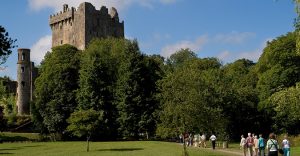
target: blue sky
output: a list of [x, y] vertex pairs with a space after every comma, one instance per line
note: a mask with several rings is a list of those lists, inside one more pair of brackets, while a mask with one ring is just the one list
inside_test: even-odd
[[[290, 31], [294, 31], [293, 22], [296, 15], [294, 11], [294, 5], [291, 0], [1, 0], [0, 11], [0, 25], [4, 26], [12, 38], [16, 38], [19, 48], [32, 48], [31, 58], [37, 65], [42, 60], [46, 51], [50, 50], [51, 46], [51, 33], [48, 21], [50, 15], [61, 10], [64, 3], [77, 8], [81, 2], [88, 1], [95, 5], [98, 10], [102, 4], [111, 7], [113, 6], [118, 8], [120, 19], [125, 21], [125, 34], [128, 39], [137, 39], [142, 52], [148, 54], [160, 54], [167, 57], [181, 48], [189, 48], [198, 54], [199, 57], [217, 57], [224, 63], [228, 63], [240, 58], [247, 58], [256, 62], [262, 52], [266, 41], [271, 40]], [[15, 80], [16, 76], [17, 49], [14, 49], [12, 54], [5, 65], [5, 70], [0, 71], [0, 76], [8, 75]]]

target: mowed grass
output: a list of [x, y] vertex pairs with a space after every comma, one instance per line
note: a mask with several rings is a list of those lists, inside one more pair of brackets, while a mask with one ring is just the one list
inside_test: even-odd
[[[162, 142], [156, 141], [130, 141], [126, 142], [90, 142], [90, 152], [86, 152], [86, 142], [38, 142], [6, 143], [0, 144], [0, 155], [27, 156], [181, 156], [182, 154], [183, 147], [177, 143]], [[227, 154], [220, 151], [213, 151], [210, 149], [205, 149], [193, 148], [189, 147], [188, 150], [190, 156], [229, 156], [232, 154]]]

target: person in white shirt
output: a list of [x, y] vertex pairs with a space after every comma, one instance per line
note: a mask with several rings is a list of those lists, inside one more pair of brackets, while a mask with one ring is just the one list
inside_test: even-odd
[[217, 139], [215, 135], [213, 133], [210, 138], [211, 142], [212, 142], [212, 146], [213, 150], [215, 149], [216, 139]]
[[275, 138], [275, 134], [273, 133], [272, 132], [269, 136], [269, 140], [267, 142], [268, 156], [278, 156], [278, 144]]
[[246, 156], [247, 150], [246, 140], [244, 136], [242, 135], [241, 136], [240, 146], [243, 151], [244, 155], [245, 156]]
[[201, 143], [202, 147], [206, 148], [206, 137], [204, 133], [201, 135]]
[[290, 156], [290, 144], [287, 138], [289, 137], [286, 135], [285, 134], [284, 139], [282, 142], [282, 147], [284, 154], [284, 156]]

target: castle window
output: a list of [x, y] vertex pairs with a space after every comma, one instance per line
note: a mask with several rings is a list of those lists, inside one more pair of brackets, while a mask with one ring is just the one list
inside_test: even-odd
[[25, 53], [22, 53], [22, 55], [21, 60], [24, 61], [25, 59]]
[[63, 40], [61, 40], [61, 44], [63, 44]]
[[25, 82], [23, 80], [21, 83], [22, 87], [25, 87]]
[[21, 67], [21, 72], [24, 73], [25, 71], [25, 67]]

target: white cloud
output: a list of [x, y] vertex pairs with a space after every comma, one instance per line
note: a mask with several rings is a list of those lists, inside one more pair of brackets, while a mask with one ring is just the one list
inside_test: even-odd
[[274, 39], [270, 38], [266, 38], [261, 44], [260, 47], [257, 48], [251, 51], [245, 51], [235, 52], [226, 50], [220, 53], [217, 57], [221, 60], [227, 62], [228, 62], [243, 58], [251, 60], [255, 62], [257, 62], [259, 58], [263, 52], [263, 50], [266, 46], [268, 41], [272, 41]]
[[30, 8], [36, 11], [38, 11], [45, 8], [54, 8], [55, 12], [63, 10], [62, 9], [62, 5], [67, 3], [70, 7], [74, 7], [77, 8], [81, 2], [88, 2], [92, 3], [98, 10], [102, 5], [109, 7], [114, 7], [121, 11], [129, 7], [134, 4], [137, 4], [145, 7], [152, 8], [153, 8], [153, 5], [157, 2], [164, 4], [171, 4], [179, 0], [28, 0]]
[[217, 55], [217, 58], [221, 60], [225, 60], [229, 58], [231, 56], [230, 51], [226, 50]]
[[252, 38], [256, 36], [256, 34], [252, 32], [239, 32], [233, 31], [233, 32], [226, 34], [219, 34], [215, 36], [215, 41], [225, 43], [234, 44], [238, 44], [243, 43], [248, 39]]
[[251, 60], [255, 62], [257, 62], [259, 58], [262, 53], [262, 49], [257, 49], [253, 51], [244, 52], [240, 52], [238, 56], [237, 55], [237, 59], [243, 58]]
[[188, 48], [195, 52], [199, 51], [207, 42], [208, 40], [207, 36], [201, 36], [194, 41], [189, 41], [187, 40], [181, 41], [177, 43], [163, 47], [161, 51], [161, 55], [164, 57], [168, 57], [177, 51], [181, 49]]
[[31, 60], [37, 64], [41, 64], [39, 63], [43, 60], [46, 53], [51, 50], [52, 42], [52, 37], [51, 35], [47, 35], [41, 38], [30, 48], [31, 50]]

